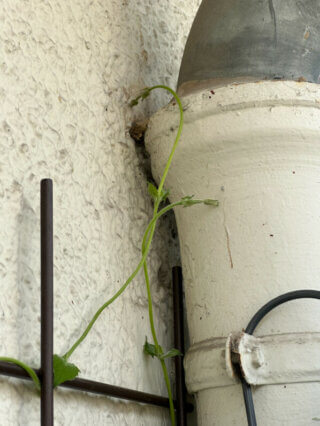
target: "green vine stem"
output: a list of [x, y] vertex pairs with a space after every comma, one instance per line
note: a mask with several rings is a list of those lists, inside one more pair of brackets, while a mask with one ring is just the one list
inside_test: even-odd
[[151, 226], [147, 228], [146, 232], [148, 236], [148, 242], [144, 248], [142, 257], [138, 265], [135, 270], [130, 276], [121, 288], [117, 291], [115, 295], [99, 308], [88, 325], [84, 332], [69, 350], [64, 354], [63, 358], [68, 359], [74, 351], [81, 343], [85, 338], [102, 312], [114, 301], [120, 296], [135, 277], [146, 260], [152, 240], [155, 229], [157, 219], [155, 219], [161, 200], [160, 196], [175, 150], [181, 135], [183, 124], [183, 110], [181, 102], [177, 94], [169, 87], [162, 85], [157, 85], [150, 88], [146, 88], [140, 96], [131, 103], [132, 106], [138, 103], [138, 100], [146, 98], [154, 89], [163, 89], [169, 91], [175, 98], [178, 104], [180, 113], [180, 121], [178, 130], [173, 147], [168, 160], [160, 183], [158, 189], [158, 196], [155, 202], [153, 218], [151, 222], [155, 221]]
[[[166, 164], [162, 177], [159, 184], [158, 191], [159, 195], [161, 194], [167, 175], [172, 162], [173, 157], [178, 143], [180, 139], [182, 131], [184, 119], [183, 107], [180, 99], [176, 92], [169, 87], [164, 85], [157, 85], [147, 89], [149, 94], [152, 90], [159, 89], [163, 89], [167, 91], [172, 94], [178, 104], [180, 116], [179, 126], [173, 146]], [[154, 210], [158, 209], [160, 202], [156, 207], [156, 202]]]
[[[153, 235], [154, 229], [152, 233], [153, 226], [160, 217], [167, 212], [175, 207], [180, 206], [185, 206], [187, 202], [183, 199], [179, 201], [171, 204], [165, 207], [158, 212], [149, 223], [147, 227], [145, 232], [145, 236], [150, 233], [149, 238], [146, 244], [144, 253], [141, 259], [136, 268], [120, 289], [107, 301], [99, 308], [92, 318], [87, 327], [81, 336], [77, 340], [73, 345], [62, 357], [67, 360], [77, 348], [83, 341], [86, 337], [96, 321], [104, 310], [122, 294], [130, 283], [135, 277], [141, 268], [148, 254], [150, 247]], [[192, 204], [203, 204], [207, 200], [192, 200]]]
[[[162, 348], [159, 344], [156, 333], [154, 320], [150, 282], [146, 260], [149, 253], [157, 222], [160, 217], [169, 211], [179, 206], [187, 207], [198, 204], [202, 204], [214, 206], [218, 206], [218, 201], [210, 199], [201, 200], [199, 199], [193, 199], [193, 196], [187, 196], [176, 202], [167, 205], [159, 211], [159, 205], [168, 197], [168, 191], [164, 191], [164, 184], [176, 149], [182, 132], [183, 124], [183, 109], [181, 101], [175, 91], [168, 87], [163, 85], [158, 85], [144, 89], [142, 93], [135, 99], [131, 102], [131, 106], [136, 105], [140, 99], [145, 99], [154, 89], [163, 89], [171, 93], [178, 105], [180, 113], [180, 120], [178, 130], [158, 188], [154, 187], [150, 182], [148, 189], [154, 201], [154, 205], [153, 216], [146, 229], [143, 238], [141, 249], [142, 256], [136, 268], [117, 292], [98, 309], [81, 335], [63, 356], [54, 355], [54, 365], [55, 387], [67, 380], [71, 380], [77, 376], [80, 370], [73, 364], [66, 362], [69, 358], [84, 340], [103, 311], [121, 295], [143, 267], [147, 293], [150, 328], [154, 343], [154, 345], [148, 344], [149, 350], [145, 351], [153, 356], [156, 356], [160, 361], [166, 385], [169, 401], [171, 424], [175, 426], [175, 412], [171, 387], [168, 373], [165, 361], [165, 358], [179, 355], [179, 351], [173, 349], [164, 354]], [[10, 362], [20, 366], [29, 374], [38, 390], [40, 390], [40, 382], [38, 377], [33, 369], [24, 363], [16, 359], [7, 357], [0, 357], [0, 361]]]
[[150, 237], [147, 243], [145, 251], [141, 259], [133, 273], [129, 277], [120, 289], [107, 301], [98, 309], [89, 323], [87, 327], [83, 333], [70, 349], [62, 357], [67, 360], [86, 337], [93, 326], [103, 311], [121, 295], [136, 276], [144, 263], [147, 257], [153, 237], [154, 229], [152, 230], [150, 225]]
[[[146, 286], [147, 290], [148, 302], [148, 306], [150, 327], [155, 347], [158, 354], [162, 354], [163, 352], [161, 347], [158, 342], [155, 329], [153, 312], [152, 299], [151, 293], [149, 276], [146, 262], [144, 264], [144, 270]], [[171, 423], [174, 426], [175, 424], [175, 412], [172, 393], [171, 386], [167, 369], [164, 359], [159, 358], [161, 365], [166, 386], [168, 395]]]
[[[149, 92], [156, 89], [164, 89], [173, 95], [179, 107], [180, 117], [179, 125], [175, 140], [163, 173], [158, 189], [158, 196], [155, 201], [153, 215], [154, 217], [157, 213], [161, 200], [161, 196], [164, 185], [172, 160], [181, 135], [183, 126], [184, 117], [182, 103], [176, 92], [166, 86], [158, 85], [151, 88]], [[160, 354], [162, 351], [158, 341], [155, 328], [150, 283], [146, 260], [143, 265], [148, 299], [148, 306], [150, 327], [156, 351]], [[170, 416], [172, 425], [175, 426], [175, 412], [172, 393], [171, 386], [167, 369], [164, 359], [160, 359], [161, 366], [162, 368], [167, 390], [169, 400]], [[142, 244], [142, 253], [145, 253], [147, 233], [145, 235]], [[156, 224], [155, 222], [152, 229], [154, 231]]]
[[63, 357], [66, 361], [86, 337], [102, 312], [122, 294], [135, 277], [143, 265], [148, 301], [148, 306], [150, 327], [156, 351], [161, 364], [166, 385], [169, 401], [170, 415], [172, 426], [175, 426], [175, 412], [171, 387], [168, 373], [165, 361], [161, 356], [163, 353], [162, 349], [158, 341], [155, 328], [150, 283], [146, 260], [149, 252], [156, 226], [157, 220], [164, 214], [175, 207], [181, 205], [185, 207], [201, 203], [213, 205], [218, 205], [218, 202], [214, 200], [193, 200], [192, 197], [188, 196], [177, 202], [169, 205], [164, 208], [159, 212], [158, 210], [161, 203], [165, 199], [168, 194], [163, 189], [166, 178], [176, 149], [182, 132], [183, 124], [183, 109], [181, 101], [175, 91], [168, 87], [163, 85], [157, 85], [150, 88], [146, 88], [136, 99], [132, 101], [131, 106], [136, 105], [140, 99], [144, 99], [150, 95], [151, 91], [158, 89], [163, 89], [169, 92], [175, 99], [178, 105], [180, 114], [180, 120], [178, 129], [175, 140], [168, 159], [158, 188], [151, 188], [151, 194], [154, 199], [154, 204], [153, 217], [147, 227], [143, 237], [142, 248], [142, 257], [136, 268], [120, 289], [115, 294], [115, 295], [102, 305], [94, 315], [84, 332], [68, 351], [67, 351]]
[[37, 375], [33, 369], [29, 366], [21, 361], [18, 360], [14, 358], [8, 357], [0, 357], [0, 361], [2, 361], [12, 363], [17, 365], [24, 369], [29, 375], [33, 381], [37, 390], [39, 391], [41, 390], [41, 386], [40, 381]]

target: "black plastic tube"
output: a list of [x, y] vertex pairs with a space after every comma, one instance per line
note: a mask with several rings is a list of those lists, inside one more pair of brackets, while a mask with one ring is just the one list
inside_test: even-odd
[[[273, 299], [267, 303], [261, 308], [257, 312], [252, 318], [249, 323], [245, 330], [246, 333], [252, 335], [257, 326], [262, 319], [272, 310], [282, 304], [290, 301], [298, 299], [307, 298], [320, 299], [320, 291], [314, 290], [298, 290], [296, 291], [288, 292]], [[245, 380], [245, 378], [241, 375], [242, 388], [246, 409], [248, 424], [248, 426], [255, 426], [257, 425], [254, 406], [251, 387]]]

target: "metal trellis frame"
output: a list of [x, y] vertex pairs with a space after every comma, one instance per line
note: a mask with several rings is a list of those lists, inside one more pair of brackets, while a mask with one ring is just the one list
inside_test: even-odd
[[[41, 183], [40, 198], [41, 209], [41, 368], [34, 370], [41, 382], [41, 426], [53, 426], [54, 418], [53, 373], [53, 320], [54, 316], [53, 307], [53, 185], [51, 179], [43, 179]], [[118, 398], [161, 407], [169, 408], [169, 400], [165, 397], [81, 378], [65, 382], [59, 386], [66, 388]], [[184, 354], [184, 338], [182, 276], [181, 267], [173, 267], [172, 272], [174, 319], [174, 346]], [[187, 412], [193, 412], [193, 405], [186, 401], [186, 391], [183, 366], [183, 357], [175, 357], [176, 398], [174, 402], [177, 414], [177, 426], [187, 426]], [[32, 380], [25, 370], [14, 364], [6, 362], [0, 362], [0, 375], [27, 380]]]

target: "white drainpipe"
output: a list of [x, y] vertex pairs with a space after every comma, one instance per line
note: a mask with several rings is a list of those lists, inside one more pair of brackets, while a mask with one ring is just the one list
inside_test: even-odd
[[[306, 289], [320, 289], [320, 88], [318, 84], [290, 81], [262, 81], [255, 83], [232, 84], [217, 88], [212, 87], [183, 97], [185, 112], [185, 127], [166, 184], [172, 202], [186, 195], [220, 200], [220, 207], [203, 206], [175, 209], [180, 241], [187, 309], [187, 316], [191, 345], [185, 358], [186, 377], [188, 390], [196, 395], [199, 426], [226, 425], [247, 425], [241, 386], [236, 378], [230, 378], [228, 359], [227, 341], [230, 333], [240, 333], [258, 309], [271, 299], [291, 290]], [[259, 383], [252, 389], [258, 425], [316, 425], [320, 418], [320, 300], [299, 300], [284, 304], [266, 316], [257, 329], [254, 336], [266, 336], [261, 340], [242, 340], [243, 367], [250, 383]], [[177, 107], [171, 103], [152, 117], [147, 134], [147, 148], [151, 155], [154, 178], [159, 179], [172, 146], [179, 119]]]

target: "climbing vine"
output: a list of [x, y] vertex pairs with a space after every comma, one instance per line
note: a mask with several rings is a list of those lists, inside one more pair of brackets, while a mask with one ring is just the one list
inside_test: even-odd
[[[175, 426], [175, 412], [171, 387], [165, 359], [183, 355], [175, 348], [164, 351], [158, 340], [154, 323], [154, 318], [152, 302], [151, 289], [147, 263], [147, 259], [155, 231], [157, 222], [162, 215], [177, 207], [190, 207], [198, 204], [202, 204], [215, 207], [218, 206], [218, 201], [210, 199], [196, 199], [192, 196], [188, 195], [176, 202], [169, 204], [167, 202], [169, 191], [164, 189], [165, 181], [182, 132], [184, 116], [182, 104], [180, 99], [174, 90], [164, 85], [157, 85], [155, 86], [146, 88], [140, 93], [138, 97], [131, 101], [130, 106], [133, 107], [143, 100], [147, 98], [154, 89], [163, 89], [169, 92], [175, 99], [179, 109], [180, 115], [180, 119], [177, 133], [168, 159], [166, 164], [158, 187], [148, 182], [148, 191], [154, 203], [153, 215], [143, 235], [141, 247], [141, 257], [135, 269], [124, 283], [115, 294], [104, 303], [100, 307], [96, 312], [81, 335], [66, 352], [63, 356], [55, 354], [53, 358], [54, 380], [54, 387], [68, 380], [71, 380], [78, 376], [80, 370], [76, 365], [69, 362], [70, 357], [84, 340], [104, 310], [120, 297], [142, 268], [144, 273], [148, 302], [149, 320], [153, 343], [149, 343], [146, 339], [143, 349], [146, 354], [158, 359], [161, 365], [166, 386], [169, 400], [171, 424]], [[8, 357], [0, 357], [0, 360], [16, 364], [23, 368], [31, 377], [38, 391], [40, 390], [40, 382], [38, 377], [33, 369], [24, 363], [16, 359]]]

